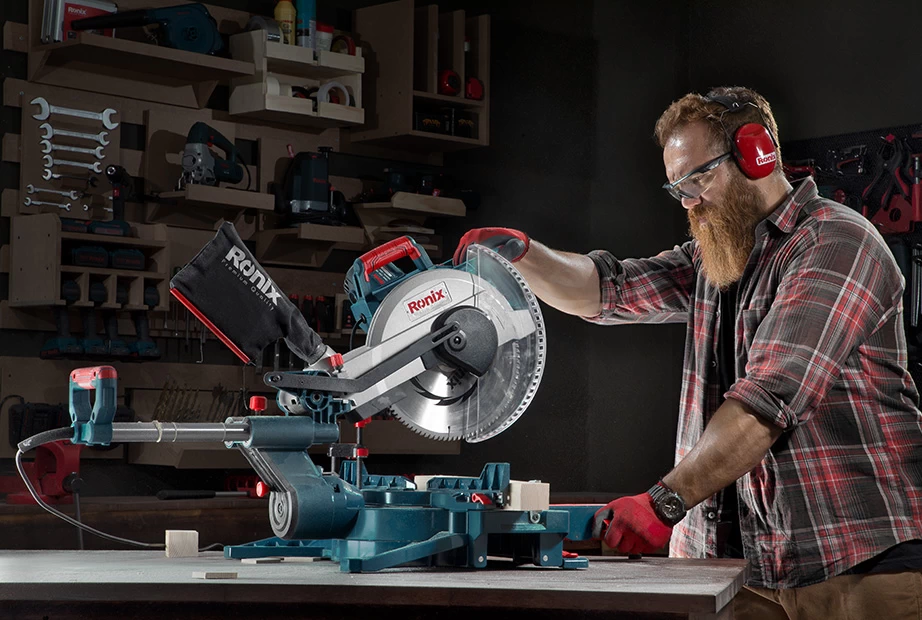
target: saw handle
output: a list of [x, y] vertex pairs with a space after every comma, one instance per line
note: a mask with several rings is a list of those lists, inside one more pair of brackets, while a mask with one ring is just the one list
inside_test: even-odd
[[405, 236], [393, 240], [369, 251], [362, 255], [359, 259], [363, 265], [363, 273], [365, 281], [369, 281], [369, 274], [402, 258], [409, 257], [419, 269], [427, 269], [433, 267], [427, 256], [420, 249], [412, 238]]

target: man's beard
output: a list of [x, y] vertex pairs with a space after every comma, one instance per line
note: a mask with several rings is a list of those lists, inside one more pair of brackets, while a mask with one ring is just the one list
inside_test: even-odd
[[[717, 204], [699, 205], [688, 212], [691, 235], [696, 239], [701, 250], [704, 275], [711, 284], [723, 290], [739, 280], [742, 276], [755, 242], [754, 228], [762, 218], [762, 204], [758, 192], [739, 175], [732, 175], [721, 202]], [[704, 219], [707, 223], [701, 224], [698, 219]]]

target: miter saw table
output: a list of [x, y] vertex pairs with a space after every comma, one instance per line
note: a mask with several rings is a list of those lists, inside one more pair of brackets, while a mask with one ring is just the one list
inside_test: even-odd
[[[260, 478], [259, 493], [269, 498], [269, 519], [274, 538], [224, 549], [227, 559], [290, 556], [327, 558], [338, 562], [342, 571], [361, 572], [416, 565], [485, 569], [488, 555], [508, 558], [512, 564], [570, 569], [587, 568], [588, 560], [562, 550], [564, 540], [589, 540], [595, 505], [549, 506], [547, 500], [518, 498], [509, 463], [488, 463], [476, 477], [433, 477], [423, 486], [401, 476], [375, 476], [363, 467], [364, 447], [338, 444], [340, 420], [360, 424], [385, 409], [415, 431], [434, 439], [476, 442], [491, 439], [511, 426], [528, 407], [540, 383], [546, 352], [544, 326], [537, 300], [512, 265], [488, 249], [473, 245], [463, 265], [434, 265], [414, 240], [403, 237], [361, 256], [348, 272], [345, 286], [357, 324], [368, 325], [366, 345], [342, 355], [331, 351], [302, 371], [266, 373], [264, 383], [277, 391], [276, 405], [282, 415], [264, 415], [265, 404], [256, 402], [251, 416], [229, 418], [223, 423], [113, 423], [118, 378], [113, 367], [82, 368], [70, 374], [71, 427], [60, 434], [77, 444], [106, 445], [112, 442], [158, 442], [219, 441], [242, 452]], [[227, 223], [208, 247], [173, 280], [173, 294], [233, 349], [239, 351], [240, 334], [228, 334], [191, 299], [195, 291], [184, 285], [183, 272], [194, 267], [212, 278], [231, 272], [229, 283], [243, 282], [244, 293], [256, 295], [267, 307], [282, 296]], [[307, 449], [315, 445], [331, 445], [331, 454], [350, 456], [336, 472], [324, 471], [310, 459]], [[203, 256], [218, 256], [220, 263], [195, 264]], [[51, 436], [20, 444], [28, 449]]]

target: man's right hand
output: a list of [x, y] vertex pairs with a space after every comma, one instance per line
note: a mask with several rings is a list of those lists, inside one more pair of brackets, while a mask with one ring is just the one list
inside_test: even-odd
[[496, 252], [511, 262], [515, 262], [521, 259], [529, 249], [529, 237], [524, 233], [514, 229], [494, 227], [473, 229], [467, 232], [461, 239], [453, 257], [453, 264], [457, 265], [465, 262], [468, 247], [473, 244], [479, 244]]

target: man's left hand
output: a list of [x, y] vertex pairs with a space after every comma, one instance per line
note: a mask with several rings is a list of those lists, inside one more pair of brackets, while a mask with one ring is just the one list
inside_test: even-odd
[[665, 524], [655, 513], [651, 496], [647, 492], [639, 495], [616, 499], [596, 512], [593, 523], [593, 537], [602, 538], [608, 546], [622, 553], [635, 554], [656, 552], [668, 544], [673, 528]]

